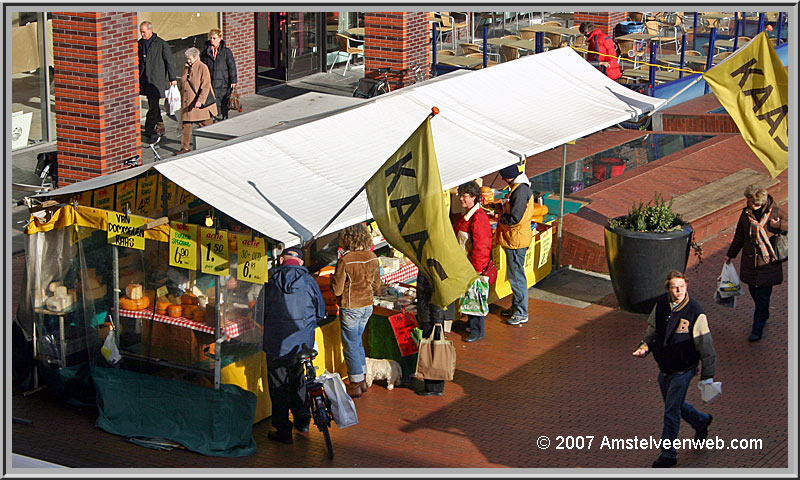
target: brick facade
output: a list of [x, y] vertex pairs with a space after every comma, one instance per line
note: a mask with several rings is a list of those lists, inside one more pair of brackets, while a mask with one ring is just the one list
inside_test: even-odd
[[135, 12], [53, 12], [52, 16], [53, 30], [54, 86], [56, 122], [58, 126], [59, 184], [64, 185], [111, 173], [123, 169], [123, 160], [141, 154], [137, 43], [137, 16]]
[[238, 81], [236, 89], [240, 95], [254, 94], [256, 90], [255, 41], [255, 14], [251, 12], [224, 12], [222, 16], [223, 20], [222, 29], [226, 46], [232, 50], [236, 64]]
[[373, 12], [365, 14], [365, 77], [378, 78], [377, 68], [389, 67], [394, 71], [407, 70], [403, 74], [395, 73], [389, 73], [389, 81], [393, 89], [409, 85], [415, 82], [413, 68], [419, 65], [424, 79], [429, 78], [429, 72], [427, 67], [430, 63], [430, 26], [427, 12]]
[[613, 36], [613, 31], [617, 24], [628, 20], [628, 12], [574, 12], [574, 24], [580, 24], [586, 22], [592, 22], [600, 29], [608, 34]]

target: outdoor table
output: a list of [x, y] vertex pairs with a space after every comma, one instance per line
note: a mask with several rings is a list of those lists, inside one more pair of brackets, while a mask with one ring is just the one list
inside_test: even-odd
[[552, 25], [541, 24], [537, 24], [526, 27], [521, 28], [520, 31], [538, 32], [555, 33], [559, 34], [563, 36], [576, 36], [581, 34], [578, 30]]
[[[715, 41], [715, 48], [718, 49], [723, 49], [723, 48], [732, 50], [734, 46], [734, 39], [733, 38], [720, 40]], [[744, 40], [739, 37], [737, 47], [741, 47], [750, 40]]]
[[655, 34], [639, 33], [632, 33], [622, 36], [616, 37], [616, 40], [625, 40], [640, 41], [649, 40], [659, 36]]
[[518, 40], [510, 38], [490, 38], [486, 41], [490, 46], [494, 46], [499, 47], [504, 45], [508, 45], [514, 42], [518, 41]]
[[516, 47], [522, 50], [535, 51], [536, 46], [536, 42], [532, 38], [531, 40], [524, 39], [520, 40], [515, 40], [505, 45]]
[[574, 13], [554, 13], [549, 16], [551, 17], [561, 19], [565, 21], [567, 27], [569, 27], [570, 23], [574, 23]]
[[[622, 74], [623, 77], [640, 80], [643, 79], [649, 81], [649, 69], [643, 69], [633, 70], [625, 70]], [[672, 81], [680, 78], [678, 72], [656, 71], [655, 76], [655, 81], [660, 83]]]
[[365, 28], [363, 27], [354, 27], [349, 29], [348, 28], [348, 33], [354, 36], [359, 36], [363, 37], [365, 34]]
[[[672, 66], [680, 66], [681, 54], [668, 54], [666, 55], [661, 55], [657, 56], [657, 61], [662, 62], [665, 64]], [[684, 58], [685, 65], [698, 65], [704, 68], [707, 62], [708, 56], [685, 55]]]
[[437, 55], [437, 63], [443, 65], [467, 68], [473, 68], [483, 63], [483, 59], [480, 57], [456, 56], [442, 55]]

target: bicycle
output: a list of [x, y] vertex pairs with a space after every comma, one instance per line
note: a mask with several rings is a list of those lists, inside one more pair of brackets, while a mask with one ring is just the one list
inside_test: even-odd
[[156, 138], [154, 142], [148, 144], [148, 146], [153, 153], [154, 157], [154, 162], [163, 160], [162, 159], [157, 150], [160, 149], [159, 145], [158, 145], [162, 137], [161, 138], [161, 133], [157, 133], [157, 134]]
[[377, 70], [379, 74], [383, 74], [384, 79], [363, 78], [359, 79], [358, 85], [353, 92], [353, 97], [369, 98], [386, 93], [391, 92], [391, 87], [388, 78], [388, 73], [392, 69], [388, 67], [384, 67]]
[[332, 417], [330, 405], [330, 401], [325, 393], [323, 386], [321, 382], [316, 381], [316, 369], [312, 363], [318, 352], [312, 348], [304, 344], [303, 347], [297, 355], [297, 359], [305, 368], [306, 394], [310, 408], [312, 417], [316, 426], [323, 434], [328, 454], [330, 459], [334, 459], [334, 452], [329, 430], [331, 423]]

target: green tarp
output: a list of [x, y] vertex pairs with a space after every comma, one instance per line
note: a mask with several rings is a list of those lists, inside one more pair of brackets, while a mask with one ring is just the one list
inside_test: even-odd
[[248, 456], [256, 453], [257, 447], [252, 435], [252, 428], [256, 403], [256, 395], [234, 385], [222, 384], [219, 391], [187, 383], [124, 370], [96, 367], [93, 372], [99, 416], [95, 425], [110, 433], [130, 437], [157, 437], [172, 440], [190, 450], [207, 455], [230, 457]]

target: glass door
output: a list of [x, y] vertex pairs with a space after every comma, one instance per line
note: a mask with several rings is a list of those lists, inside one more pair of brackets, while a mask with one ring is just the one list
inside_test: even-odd
[[286, 56], [287, 14], [283, 12], [256, 12], [255, 16], [256, 34], [256, 47], [257, 89], [266, 88], [284, 83], [287, 79]]
[[287, 40], [286, 45], [287, 71], [287, 80], [293, 80], [320, 71], [320, 46], [325, 50], [325, 35], [318, 35], [318, 18], [321, 14], [314, 12], [287, 12]]

